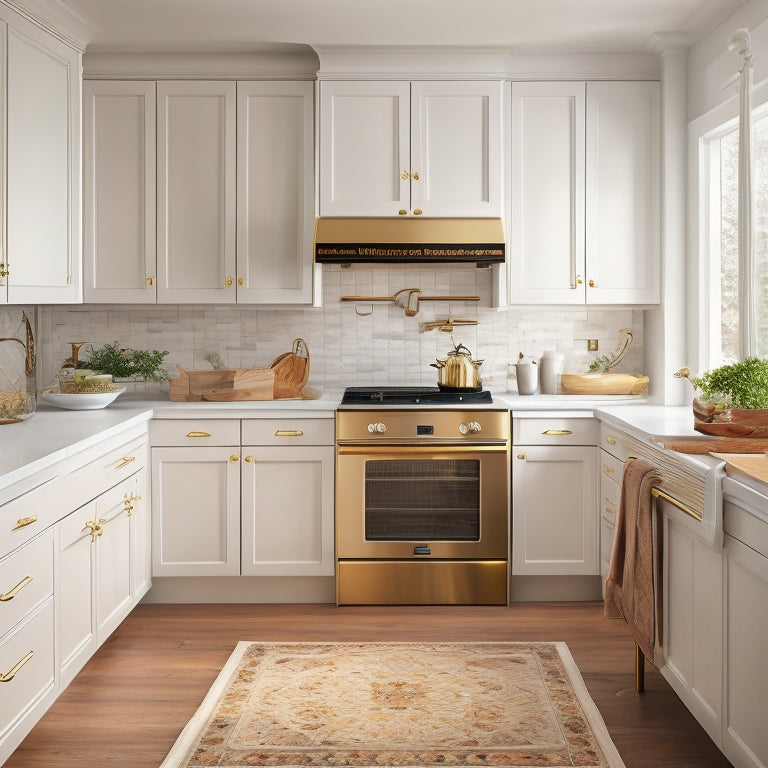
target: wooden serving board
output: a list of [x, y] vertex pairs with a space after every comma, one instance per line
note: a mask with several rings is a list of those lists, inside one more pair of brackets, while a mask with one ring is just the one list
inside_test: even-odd
[[172, 401], [216, 401], [220, 402], [289, 399], [304, 399], [303, 390], [309, 375], [309, 351], [303, 339], [295, 339], [292, 351], [280, 355], [266, 368], [252, 369], [206, 370], [186, 370], [177, 364], [179, 376], [171, 380], [169, 386], [169, 396]]
[[729, 470], [733, 469], [742, 472], [763, 482], [768, 483], [768, 457], [765, 453], [759, 454], [746, 454], [714, 453], [713, 451], [712, 455], [725, 461], [726, 463], [726, 472], [730, 474]]
[[615, 373], [594, 373], [590, 374], [562, 374], [560, 384], [563, 394], [604, 395], [639, 395], [647, 393], [649, 378], [645, 376], [639, 376]]

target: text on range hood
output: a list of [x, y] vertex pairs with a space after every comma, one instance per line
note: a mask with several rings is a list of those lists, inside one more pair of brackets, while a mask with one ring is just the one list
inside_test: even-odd
[[505, 258], [505, 243], [501, 219], [495, 218], [317, 218], [315, 230], [315, 262], [320, 263], [405, 263], [409, 262], [440, 263], [458, 262], [483, 264], [502, 263]]

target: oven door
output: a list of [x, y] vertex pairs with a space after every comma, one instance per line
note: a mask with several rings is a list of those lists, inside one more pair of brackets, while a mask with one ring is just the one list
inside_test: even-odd
[[336, 515], [337, 555], [338, 559], [508, 559], [509, 502], [508, 481], [509, 466], [507, 449], [496, 446], [469, 446], [465, 444], [454, 446], [348, 446], [339, 446], [337, 456]]

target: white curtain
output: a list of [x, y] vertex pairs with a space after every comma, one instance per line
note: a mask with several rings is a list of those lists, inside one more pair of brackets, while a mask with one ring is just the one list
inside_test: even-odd
[[757, 340], [756, 336], [757, 320], [756, 309], [757, 305], [755, 265], [753, 254], [752, 152], [751, 92], [753, 76], [753, 67], [750, 36], [748, 29], [737, 29], [731, 36], [728, 49], [737, 54], [739, 61], [740, 104], [739, 119], [739, 175], [738, 222], [740, 358], [744, 358], [757, 355]]

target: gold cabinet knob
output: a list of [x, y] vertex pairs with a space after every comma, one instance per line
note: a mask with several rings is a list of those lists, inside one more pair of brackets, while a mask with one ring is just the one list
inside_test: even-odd
[[404, 180], [408, 180], [410, 176], [409, 172], [407, 170], [403, 170], [401, 173], [401, 179]]
[[246, 455], [244, 459], [244, 461], [249, 463], [253, 463], [255, 462], [255, 458], [251, 455]]
[[520, 460], [524, 460], [526, 459], [526, 455], [524, 454], [517, 454], [517, 456], [516, 458]]
[[422, 209], [414, 209], [413, 213], [418, 216], [423, 214], [421, 213], [423, 213]]
[[239, 456], [234, 454], [229, 456], [229, 461], [232, 463], [237, 463], [239, 460]]
[[401, 209], [398, 211], [399, 215], [403, 216], [407, 215], [407, 210], [405, 209]]
[[154, 282], [154, 277], [147, 277], [146, 279], [146, 283], [147, 287], [149, 287], [153, 286]]
[[411, 177], [414, 180], [419, 182], [420, 176], [418, 172], [412, 172]]
[[596, 287], [595, 281], [593, 280], [589, 280], [588, 283], [589, 287], [593, 288]]
[[577, 275], [576, 278], [576, 285], [580, 285], [584, 282], [583, 281], [580, 275]]
[[232, 286], [233, 282], [233, 280], [231, 277], [227, 277], [226, 279], [225, 277], [225, 286], [228, 287]]
[[238, 286], [242, 287], [244, 284], [244, 279], [243, 277], [239, 277], [238, 276], [237, 281]]

